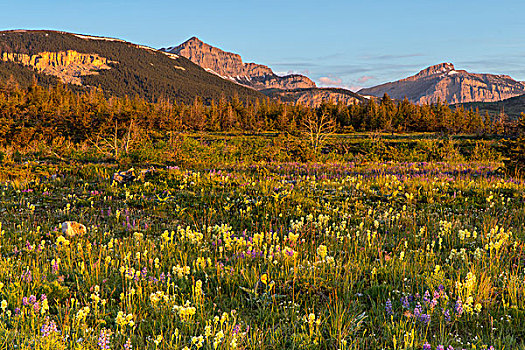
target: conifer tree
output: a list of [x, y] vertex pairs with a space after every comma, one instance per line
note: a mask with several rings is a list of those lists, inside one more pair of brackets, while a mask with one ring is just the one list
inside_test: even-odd
[[509, 147], [509, 161], [507, 161], [506, 165], [509, 170], [517, 172], [523, 172], [525, 169], [525, 113], [522, 112], [517, 124], [518, 136], [515, 141], [510, 142]]

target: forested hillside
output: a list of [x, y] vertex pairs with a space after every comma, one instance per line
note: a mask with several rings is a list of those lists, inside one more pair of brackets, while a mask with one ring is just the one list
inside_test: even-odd
[[[226, 80], [208, 72], [183, 57], [165, 54], [155, 50], [116, 39], [90, 37], [68, 33], [51, 31], [5, 31], [0, 33], [0, 53], [12, 53], [30, 55], [37, 55], [43, 52], [55, 53], [73, 50], [79, 53], [96, 54], [113, 62], [110, 69], [100, 71], [96, 74], [82, 76], [82, 88], [99, 87], [109, 96], [139, 96], [151, 102], [162, 98], [188, 103], [198, 96], [206, 102], [223, 97], [230, 99], [236, 94], [241, 101], [263, 98], [261, 93]], [[10, 62], [0, 61], [0, 80], [5, 81], [11, 79], [26, 87], [30, 85], [34, 75], [38, 83], [46, 85], [57, 80], [57, 78], [40, 74], [30, 68]]]

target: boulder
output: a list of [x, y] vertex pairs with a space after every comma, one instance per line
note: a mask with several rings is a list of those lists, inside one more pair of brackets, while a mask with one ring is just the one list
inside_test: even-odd
[[125, 184], [133, 181], [136, 177], [134, 168], [131, 168], [126, 171], [121, 171], [114, 173], [112, 180], [120, 184]]
[[86, 232], [86, 227], [82, 224], [79, 223], [75, 221], [67, 221], [62, 223], [62, 230], [63, 234], [69, 237], [80, 236], [84, 235]]

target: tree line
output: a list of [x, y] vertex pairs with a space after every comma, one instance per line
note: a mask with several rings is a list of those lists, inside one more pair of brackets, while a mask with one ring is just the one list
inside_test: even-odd
[[94, 88], [87, 92], [75, 91], [60, 83], [43, 87], [35, 83], [27, 88], [21, 88], [12, 80], [0, 84], [0, 144], [26, 145], [33, 141], [51, 141], [59, 136], [77, 142], [82, 142], [106, 135], [124, 135], [137, 128], [151, 135], [164, 135], [169, 132], [200, 131], [218, 132], [223, 131], [257, 132], [268, 131], [299, 133], [314, 120], [331, 120], [334, 126], [333, 131], [342, 132], [367, 131], [400, 132], [440, 132], [448, 134], [466, 133], [473, 134], [504, 134], [513, 131], [516, 123], [503, 114], [497, 116], [481, 115], [476, 110], [450, 107], [445, 103], [436, 103], [428, 105], [414, 105], [407, 100], [395, 101], [386, 95], [379, 99], [371, 99], [357, 104], [347, 105], [326, 102], [315, 108], [308, 108], [299, 104], [284, 103], [266, 98], [243, 103], [236, 95], [230, 99], [222, 98], [205, 103], [200, 97], [188, 104], [162, 99], [152, 103], [140, 97], [107, 97], [100, 88]]

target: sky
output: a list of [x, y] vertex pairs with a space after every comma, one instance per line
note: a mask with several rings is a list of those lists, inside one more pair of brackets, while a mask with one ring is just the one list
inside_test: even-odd
[[70, 0], [0, 0], [0, 29], [51, 29], [93, 35], [114, 37], [156, 48], [175, 46], [194, 36], [216, 47], [240, 54], [245, 62], [254, 62], [267, 65], [279, 74], [298, 73], [307, 75], [320, 86], [338, 86], [354, 90], [400, 79], [416, 73], [425, 67], [443, 62], [453, 62], [456, 68], [479, 73], [507, 74], [517, 80], [525, 81], [525, 1], [521, 0], [397, 0], [346, 0], [302, 1], [270, 0], [152, 0], [148, 1], [126, 0], [105, 1], [101, 0], [76, 1]]

